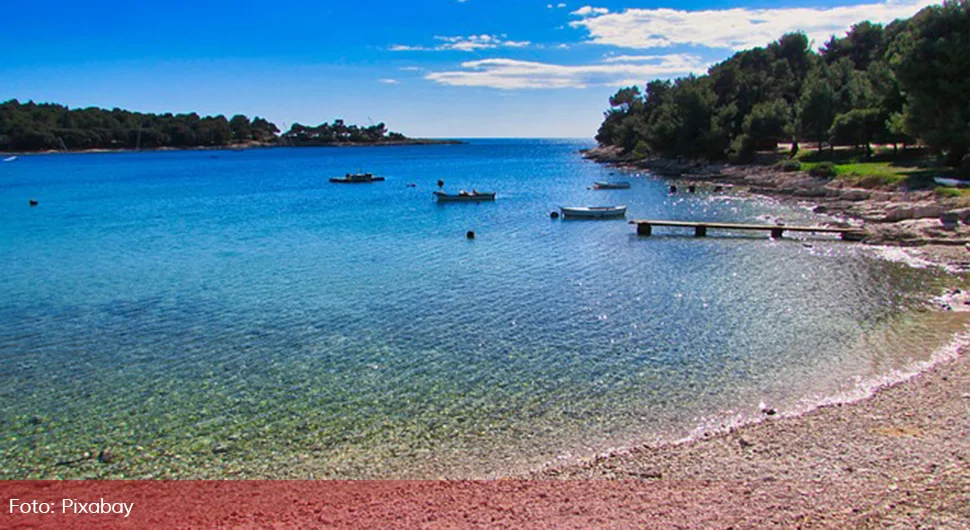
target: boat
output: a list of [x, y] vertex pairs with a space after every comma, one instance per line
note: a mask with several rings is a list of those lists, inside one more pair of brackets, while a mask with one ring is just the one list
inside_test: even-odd
[[560, 207], [563, 217], [570, 218], [582, 218], [595, 219], [621, 217], [625, 216], [627, 205], [618, 205], [616, 206], [568, 207]]
[[630, 189], [630, 182], [609, 182], [599, 181], [594, 183], [594, 189]]
[[3, 162], [11, 162], [17, 159], [19, 157], [15, 156], [10, 156], [8, 157], [3, 159]]
[[356, 173], [354, 174], [348, 173], [343, 177], [336, 177], [328, 179], [332, 183], [366, 183], [384, 181], [385, 177], [375, 176], [370, 173]]
[[438, 202], [470, 202], [493, 201], [495, 200], [496, 192], [479, 192], [475, 191], [469, 192], [463, 190], [456, 194], [451, 194], [441, 191], [434, 191], [433, 193], [437, 199]]

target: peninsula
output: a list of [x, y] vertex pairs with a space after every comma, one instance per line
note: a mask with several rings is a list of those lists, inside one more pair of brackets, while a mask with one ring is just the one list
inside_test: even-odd
[[400, 133], [389, 131], [384, 123], [363, 127], [346, 123], [341, 118], [315, 127], [296, 124], [284, 133], [273, 123], [261, 117], [250, 118], [239, 113], [228, 119], [222, 115], [202, 117], [196, 113], [164, 114], [141, 113], [115, 108], [110, 110], [94, 107], [72, 109], [56, 103], [21, 103], [13, 98], [0, 104], [0, 152], [21, 152], [164, 149], [188, 149], [258, 147], [358, 146], [379, 145], [415, 145], [461, 143], [454, 140], [434, 140], [409, 138]]

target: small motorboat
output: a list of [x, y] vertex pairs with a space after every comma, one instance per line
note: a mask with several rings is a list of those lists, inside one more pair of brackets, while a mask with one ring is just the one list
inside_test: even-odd
[[10, 162], [14, 161], [18, 158], [15, 154], [15, 156], [10, 156], [3, 159], [3, 162]]
[[628, 189], [631, 187], [629, 182], [611, 182], [599, 181], [594, 183], [593, 189]]
[[627, 205], [618, 205], [616, 206], [568, 207], [559, 207], [564, 218], [584, 218], [591, 219], [612, 218], [625, 216]]
[[385, 177], [375, 176], [370, 173], [356, 173], [354, 174], [348, 173], [343, 177], [336, 177], [328, 179], [332, 183], [366, 183], [384, 181]]
[[438, 202], [470, 202], [493, 201], [495, 200], [496, 192], [480, 192], [474, 191], [468, 192], [463, 190], [456, 194], [451, 194], [441, 191], [434, 191], [433, 193]]

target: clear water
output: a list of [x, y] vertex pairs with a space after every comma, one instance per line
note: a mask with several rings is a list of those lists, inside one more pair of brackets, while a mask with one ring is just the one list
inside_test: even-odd
[[[457, 146], [267, 150], [26, 156], [0, 166], [0, 477], [277, 477], [495, 477], [636, 442], [679, 439], [700, 427], [757, 416], [760, 401], [786, 412], [929, 356], [961, 323], [909, 310], [937, 285], [937, 273], [874, 259], [863, 247], [831, 239], [769, 241], [765, 235], [723, 235], [697, 239], [671, 229], [643, 239], [624, 221], [563, 221], [548, 216], [559, 205], [628, 204], [628, 218], [817, 222], [807, 210], [707, 193], [667, 195], [665, 182], [647, 175], [610, 175], [614, 170], [580, 159], [578, 141], [483, 140]], [[437, 205], [430, 195], [440, 177], [449, 188], [498, 192], [495, 203]], [[363, 185], [330, 185], [326, 178], [359, 170], [386, 176], [386, 182]], [[630, 190], [590, 191], [593, 180], [628, 178]], [[90, 458], [106, 447], [115, 455], [109, 464]]]

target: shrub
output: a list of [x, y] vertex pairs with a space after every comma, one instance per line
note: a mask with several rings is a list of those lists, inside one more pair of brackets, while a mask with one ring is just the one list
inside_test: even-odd
[[730, 147], [728, 157], [730, 164], [748, 164], [754, 161], [754, 157], [755, 147], [753, 139], [748, 134], [742, 134], [735, 138]]
[[801, 164], [798, 160], [788, 159], [779, 162], [775, 164], [774, 168], [785, 172], [792, 172], [801, 170]]
[[809, 172], [812, 176], [824, 178], [833, 178], [838, 174], [835, 165], [831, 162], [821, 162], [811, 169]]

